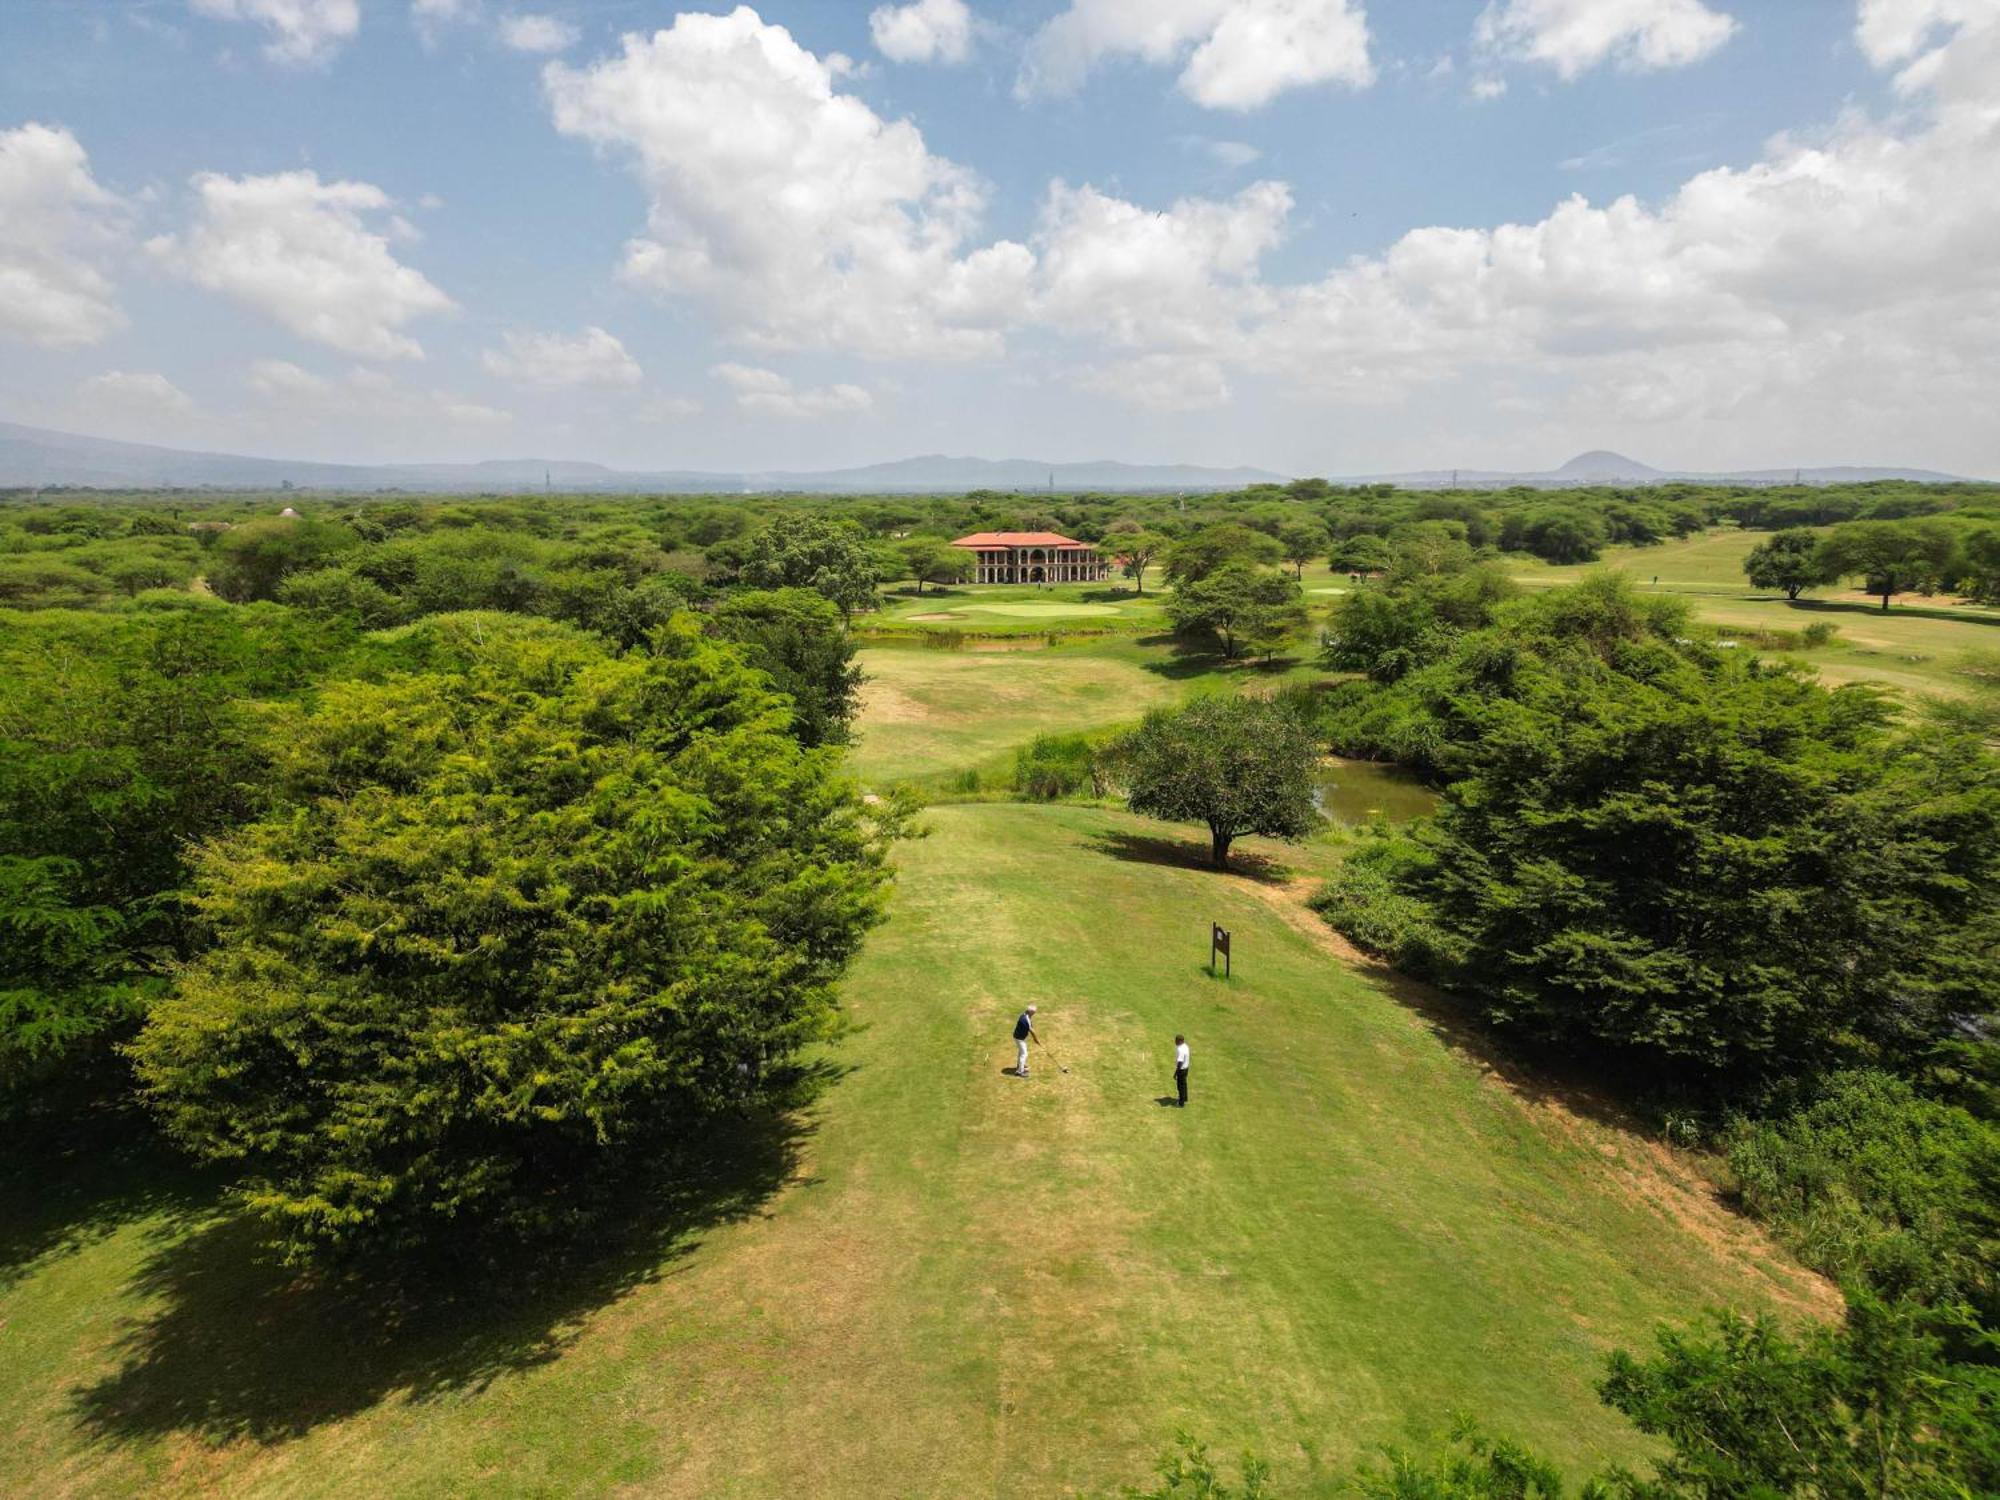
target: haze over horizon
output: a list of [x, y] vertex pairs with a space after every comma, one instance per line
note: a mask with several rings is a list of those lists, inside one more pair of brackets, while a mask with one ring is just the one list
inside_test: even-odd
[[1196, 465], [1349, 476], [1462, 466], [1539, 473], [1594, 448], [1704, 472], [1848, 463], [2000, 476], [2000, 0], [1877, 0], [1783, 8], [1737, 0], [1482, 0], [1421, 8], [1332, 0], [914, 0], [909, 3], [615, 8], [562, 0], [116, 0], [0, 11], [0, 419], [115, 439], [302, 461], [379, 464], [541, 455], [635, 470], [818, 471], [934, 454]]

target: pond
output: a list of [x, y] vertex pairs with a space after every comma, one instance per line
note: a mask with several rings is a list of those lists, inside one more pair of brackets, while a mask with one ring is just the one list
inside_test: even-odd
[[1321, 811], [1336, 822], [1360, 825], [1379, 815], [1391, 822], [1405, 822], [1434, 811], [1439, 797], [1409, 774], [1397, 768], [1381, 764], [1330, 757], [1323, 761], [1315, 796]]

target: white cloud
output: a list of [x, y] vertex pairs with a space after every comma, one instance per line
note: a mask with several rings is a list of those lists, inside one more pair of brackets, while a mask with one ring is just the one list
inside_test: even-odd
[[575, 337], [508, 330], [503, 336], [504, 349], [488, 349], [481, 355], [484, 367], [491, 373], [531, 387], [554, 389], [585, 387], [628, 387], [638, 385], [644, 376], [641, 367], [616, 337], [600, 327], [588, 326]]
[[78, 398], [83, 410], [106, 417], [108, 423], [94, 424], [94, 430], [105, 430], [105, 426], [123, 426], [134, 420], [148, 420], [186, 416], [194, 411], [195, 402], [161, 373], [113, 370], [84, 380], [78, 387]]
[[1205, 158], [1216, 166], [1231, 169], [1240, 169], [1250, 166], [1261, 158], [1262, 153], [1257, 147], [1241, 141], [1216, 139], [1199, 136], [1183, 136], [1177, 138], [1177, 143], [1187, 150]]
[[1041, 27], [1030, 41], [1016, 91], [1023, 96], [1074, 93], [1097, 63], [1113, 57], [1134, 57], [1156, 66], [1181, 65], [1178, 86], [1190, 99], [1207, 108], [1246, 110], [1260, 107], [1287, 90], [1328, 82], [1363, 88], [1374, 80], [1365, 15], [1359, 0], [1072, 0], [1068, 8]]
[[307, 433], [366, 430], [377, 445], [388, 439], [410, 442], [428, 442], [439, 425], [461, 430], [490, 430], [513, 424], [513, 414], [443, 389], [409, 386], [373, 368], [355, 367], [334, 378], [317, 374], [288, 361], [267, 358], [252, 362], [246, 381], [268, 415]]
[[359, 0], [189, 0], [193, 12], [216, 19], [257, 23], [272, 34], [264, 49], [269, 59], [289, 65], [314, 65], [324, 63], [358, 32], [360, 21]]
[[1035, 244], [1040, 254], [1036, 314], [1046, 324], [1072, 334], [1090, 332], [1122, 348], [1210, 350], [1255, 310], [1265, 294], [1257, 284], [1258, 261], [1281, 238], [1292, 203], [1289, 187], [1277, 182], [1254, 182], [1231, 200], [1183, 199], [1164, 212], [1151, 211], [1087, 186], [1072, 188], [1058, 180], [1048, 191]]
[[1471, 96], [1474, 100], [1485, 102], [1501, 98], [1506, 94], [1508, 86], [1505, 79], [1490, 75], [1476, 77], [1471, 83], [1469, 90]]
[[1031, 258], [1025, 247], [1008, 241], [967, 249], [984, 208], [983, 188], [969, 171], [930, 153], [914, 124], [884, 121], [857, 98], [836, 91], [829, 67], [745, 6], [726, 16], [681, 14], [670, 29], [624, 39], [623, 53], [582, 69], [551, 62], [543, 75], [558, 130], [629, 153], [651, 200], [646, 233], [629, 243], [622, 274], [665, 297], [698, 297], [721, 317], [729, 333], [769, 347], [840, 347], [880, 356], [965, 356], [994, 353], [1025, 289]]
[[389, 210], [393, 200], [372, 184], [348, 181], [322, 182], [312, 170], [236, 178], [206, 172], [193, 179], [199, 203], [194, 222], [183, 235], [157, 238], [147, 247], [166, 264], [203, 287], [220, 292], [268, 316], [296, 334], [352, 355], [373, 359], [422, 358], [421, 347], [401, 330], [416, 317], [453, 310], [453, 301], [416, 270], [395, 259], [386, 236], [370, 228], [364, 216]]
[[1691, 65], [1721, 48], [1739, 27], [1734, 18], [1697, 0], [1491, 0], [1475, 24], [1475, 41], [1490, 53], [1551, 65], [1566, 81], [1610, 61], [1627, 71], [1650, 71]]
[[699, 414], [704, 410], [703, 403], [693, 398], [672, 394], [664, 394], [652, 398], [642, 403], [636, 414], [639, 421], [654, 422], [671, 422], [682, 421]]
[[1105, 366], [1086, 368], [1078, 379], [1083, 387], [1147, 409], [1172, 412], [1211, 409], [1228, 404], [1232, 394], [1221, 366], [1213, 360], [1176, 354], [1154, 354]]
[[410, 0], [411, 20], [425, 46], [436, 45], [448, 26], [473, 20], [478, 13], [480, 0]]
[[111, 283], [102, 269], [102, 255], [122, 236], [123, 205], [94, 180], [85, 150], [69, 130], [32, 123], [0, 133], [0, 334], [51, 348], [77, 347], [98, 341], [123, 322]]
[[874, 44], [883, 55], [893, 61], [907, 63], [937, 62], [955, 64], [969, 59], [973, 39], [973, 17], [964, 0], [912, 0], [908, 4], [879, 6], [870, 14], [869, 23]]
[[538, 54], [552, 54], [566, 50], [578, 41], [580, 34], [574, 25], [559, 18], [543, 14], [528, 13], [507, 16], [499, 24], [499, 35], [504, 45], [515, 51]]
[[713, 366], [711, 373], [734, 391], [737, 405], [746, 410], [788, 417], [809, 417], [865, 411], [874, 405], [870, 393], [858, 385], [841, 383], [819, 388], [797, 388], [789, 378], [775, 371], [731, 362]]

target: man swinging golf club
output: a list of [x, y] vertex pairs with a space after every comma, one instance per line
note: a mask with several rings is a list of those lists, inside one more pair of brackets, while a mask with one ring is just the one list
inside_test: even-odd
[[1032, 1026], [1037, 1009], [1036, 1005], [1030, 1003], [1017, 1019], [1012, 1033], [1017, 1045], [1017, 1075], [1022, 1078], [1029, 1078], [1029, 1044], [1031, 1039], [1038, 1043], [1041, 1039]]

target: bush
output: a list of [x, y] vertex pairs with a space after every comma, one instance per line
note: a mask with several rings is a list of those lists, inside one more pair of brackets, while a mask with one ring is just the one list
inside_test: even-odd
[[1431, 857], [1421, 845], [1400, 834], [1370, 831], [1311, 900], [1312, 908], [1365, 952], [1379, 957], [1416, 978], [1433, 979], [1448, 973], [1463, 948], [1436, 923], [1429, 904], [1407, 893], [1407, 887], [1416, 884]]
[[1729, 1160], [1747, 1207], [1770, 1222], [1805, 1261], [1848, 1284], [1865, 1286], [1884, 1296], [1972, 1302], [1990, 1319], [2000, 1315], [2000, 1126], [1956, 1105], [1924, 1097], [1907, 1081], [1876, 1071], [1852, 1071], [1833, 1075], [1809, 1101], [1773, 1119], [1738, 1124], [1729, 1145]]
[[1094, 748], [1087, 736], [1080, 734], [1040, 735], [1016, 752], [1015, 789], [1029, 800], [1055, 801], [1087, 791], [1101, 796], [1103, 785]]

